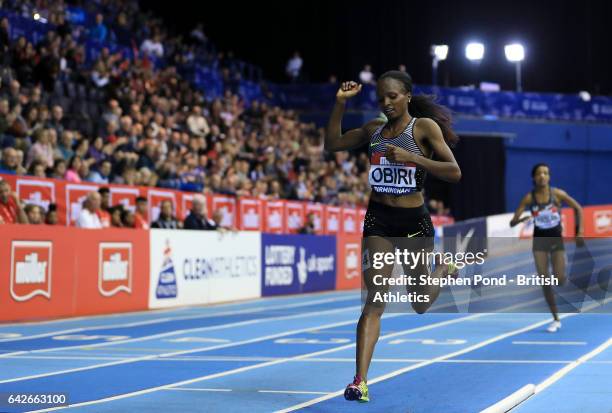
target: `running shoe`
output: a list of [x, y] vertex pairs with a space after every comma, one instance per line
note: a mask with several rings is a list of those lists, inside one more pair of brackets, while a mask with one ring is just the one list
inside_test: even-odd
[[356, 375], [353, 382], [348, 385], [345, 390], [344, 394], [345, 400], [356, 400], [360, 402], [368, 402], [369, 398], [368, 387], [365, 381], [358, 375]]
[[458, 277], [459, 273], [459, 269], [454, 263], [450, 263], [449, 265], [448, 263], [448, 268], [447, 270], [449, 275], [453, 278], [454, 278]]
[[561, 327], [561, 322], [559, 321], [555, 321], [549, 325], [547, 329], [548, 332], [553, 333], [557, 332]]

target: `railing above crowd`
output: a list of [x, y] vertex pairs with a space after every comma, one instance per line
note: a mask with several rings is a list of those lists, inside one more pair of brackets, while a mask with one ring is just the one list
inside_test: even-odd
[[[577, 95], [542, 93], [521, 93], [505, 91], [489, 92], [474, 89], [450, 88], [416, 85], [414, 94], [423, 94], [436, 95], [439, 103], [460, 114], [494, 119], [499, 118], [539, 119], [565, 121], [581, 121], [612, 122], [612, 98], [603, 96], [593, 96], [588, 101]], [[292, 108], [307, 111], [321, 111], [331, 108], [337, 88], [337, 84], [295, 84], [291, 85], [271, 85], [270, 89], [274, 96], [276, 103], [283, 107]], [[378, 109], [375, 86], [365, 85], [363, 92], [349, 102], [349, 108], [356, 110], [369, 111]]]

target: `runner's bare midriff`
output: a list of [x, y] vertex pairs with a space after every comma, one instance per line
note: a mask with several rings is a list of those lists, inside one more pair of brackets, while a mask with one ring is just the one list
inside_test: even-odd
[[421, 206], [424, 202], [423, 196], [421, 192], [414, 193], [406, 195], [400, 196], [391, 195], [372, 192], [371, 195], [371, 199], [379, 203], [394, 207], [412, 208]]

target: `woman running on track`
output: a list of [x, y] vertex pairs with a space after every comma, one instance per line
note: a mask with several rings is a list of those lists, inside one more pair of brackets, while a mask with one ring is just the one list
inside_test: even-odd
[[[344, 82], [338, 90], [334, 107], [328, 124], [325, 142], [325, 150], [332, 151], [352, 150], [367, 144], [370, 161], [369, 180], [372, 192], [364, 222], [363, 241], [362, 245], [364, 257], [363, 274], [367, 295], [357, 327], [356, 374], [352, 383], [347, 386], [344, 397], [349, 400], [369, 401], [367, 374], [375, 346], [380, 334], [380, 320], [386, 305], [373, 299], [377, 292], [385, 292], [387, 287], [375, 286], [374, 275], [381, 275], [387, 280], [391, 275], [393, 264], [375, 270], [370, 264], [375, 253], [395, 252], [395, 245], [388, 237], [419, 240], [421, 249], [427, 252], [433, 250], [434, 229], [422, 193], [427, 171], [447, 182], [459, 182], [461, 171], [449, 147], [459, 139], [452, 130], [450, 114], [447, 109], [434, 103], [430, 96], [412, 96], [412, 79], [406, 72], [390, 71], [383, 74], [377, 81], [377, 95], [380, 106], [387, 120], [375, 119], [360, 127], [341, 134], [341, 123], [347, 100], [358, 94], [363, 87], [355, 82]], [[411, 292], [428, 296], [429, 302], [411, 302], [415, 312], [423, 313], [432, 305], [439, 293], [440, 286], [426, 285], [409, 286]], [[452, 265], [438, 265], [431, 275], [427, 265], [419, 265], [410, 272], [416, 274], [429, 274], [431, 278], [444, 277], [456, 271]]]
[[[548, 165], [541, 163], [534, 166], [532, 170], [532, 177], [534, 186], [532, 190], [524, 196], [509, 225], [514, 226], [533, 217], [534, 221], [533, 244], [532, 249], [537, 272], [542, 276], [549, 277], [549, 257], [552, 264], [552, 272], [551, 277], [555, 277], [558, 285], [562, 285], [566, 282], [565, 267], [565, 254], [562, 236], [561, 211], [561, 203], [564, 202], [575, 210], [577, 219], [577, 228], [576, 235], [577, 245], [582, 244], [583, 230], [583, 217], [581, 205], [563, 190], [550, 186], [550, 169]], [[547, 329], [551, 333], [555, 332], [562, 326], [559, 319], [552, 285], [543, 285], [543, 293], [554, 319]], [[520, 219], [520, 217], [527, 206], [532, 213]]]

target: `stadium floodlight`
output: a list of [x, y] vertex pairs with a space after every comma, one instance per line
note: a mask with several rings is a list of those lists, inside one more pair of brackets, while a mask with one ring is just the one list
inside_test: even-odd
[[525, 57], [525, 51], [523, 45], [518, 43], [515, 43], [506, 45], [504, 49], [506, 58], [510, 62], [515, 63], [516, 81], [516, 92], [522, 92], [521, 69], [521, 63]]
[[448, 45], [432, 45], [430, 51], [432, 58], [432, 80], [433, 80], [432, 84], [435, 86], [437, 83], [437, 75], [438, 63], [441, 61], [446, 60], [448, 53]]
[[432, 56], [438, 61], [442, 61], [446, 59], [447, 57], [449, 48], [448, 45], [432, 45], [431, 50]]
[[580, 98], [585, 102], [589, 102], [591, 99], [591, 94], [587, 91], [580, 91], [579, 94]]
[[504, 47], [506, 59], [511, 62], [519, 62], [524, 60], [525, 54], [523, 45], [517, 43], [509, 44]]
[[468, 43], [465, 49], [465, 55], [468, 60], [477, 62], [482, 60], [484, 56], [485, 49], [484, 44], [477, 42]]

